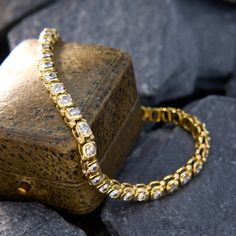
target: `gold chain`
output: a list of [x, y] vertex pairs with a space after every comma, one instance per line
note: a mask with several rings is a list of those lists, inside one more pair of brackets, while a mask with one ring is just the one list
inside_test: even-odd
[[54, 29], [45, 28], [41, 33], [39, 38], [40, 50], [38, 67], [40, 72], [40, 77], [44, 83], [56, 105], [56, 107], [66, 123], [71, 129], [77, 143], [79, 152], [81, 157], [80, 163], [84, 175], [90, 184], [97, 188], [100, 192], [108, 195], [112, 198], [121, 199], [126, 201], [131, 200], [145, 201], [151, 199], [156, 199], [166, 194], [174, 191], [180, 186], [184, 185], [191, 180], [194, 175], [198, 174], [206, 160], [209, 152], [210, 144], [210, 139], [209, 134], [205, 127], [205, 124], [201, 123], [198, 118], [179, 109], [169, 107], [165, 108], [154, 108], [141, 106], [144, 121], [157, 122], [163, 122], [172, 123], [180, 126], [191, 133], [196, 142], [195, 147], [195, 152], [189, 161], [183, 167], [179, 168], [176, 172], [165, 177], [161, 181], [156, 180], [146, 184], [138, 184], [122, 183], [114, 179], [110, 179], [107, 175], [103, 174], [97, 160], [97, 154], [95, 138], [91, 129], [87, 121], [83, 117], [79, 108], [75, 106], [70, 95], [66, 90], [63, 84], [59, 79], [54, 65], [53, 54], [53, 47], [59, 39], [59, 33]]

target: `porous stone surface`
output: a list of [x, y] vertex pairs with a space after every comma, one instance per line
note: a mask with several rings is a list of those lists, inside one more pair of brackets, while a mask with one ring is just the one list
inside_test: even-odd
[[142, 98], [148, 99], [149, 103], [157, 103], [168, 100], [188, 96], [197, 90], [222, 90], [227, 81], [235, 71], [234, 65], [236, 50], [236, 9], [234, 5], [218, 1], [195, 0], [191, 1], [185, 0], [174, 1], [168, 0], [149, 0], [145, 1], [139, 0], [135, 1], [117, 0], [119, 1], [101, 0], [94, 1], [92, 0], [84, 1], [62, 0], [28, 17], [20, 23], [9, 33], [8, 37], [12, 48], [25, 38], [37, 37], [42, 28], [46, 26], [59, 28], [64, 40], [80, 41], [84, 43], [94, 43], [119, 48], [130, 53], [132, 57], [138, 83], [138, 89]]
[[[141, 203], [130, 203], [111, 200], [107, 200], [102, 213], [102, 218], [112, 235], [134, 235], [138, 236], [145, 235], [223, 235], [227, 236], [236, 234], [236, 202], [234, 197], [236, 190], [236, 177], [235, 173], [236, 161], [235, 155], [236, 147], [236, 123], [233, 117], [236, 117], [236, 99], [218, 96], [210, 96], [202, 100], [195, 102], [186, 108], [186, 110], [199, 117], [201, 121], [205, 122], [211, 136], [212, 140], [211, 148], [209, 158], [200, 174], [197, 176], [187, 185], [171, 195], [157, 201]], [[140, 181], [149, 181], [154, 178], [159, 178], [175, 170], [189, 159], [194, 149], [194, 144], [191, 136], [178, 127], [166, 133], [165, 129], [153, 131], [141, 141], [129, 158], [122, 171], [119, 178], [123, 180]]]
[[18, 235], [30, 236], [34, 235], [35, 236], [63, 236], [67, 235], [74, 236], [85, 236], [86, 234], [80, 229], [66, 222], [59, 214], [54, 211], [49, 209], [42, 205], [38, 203], [6, 202], [0, 202], [0, 236], [20, 236]]

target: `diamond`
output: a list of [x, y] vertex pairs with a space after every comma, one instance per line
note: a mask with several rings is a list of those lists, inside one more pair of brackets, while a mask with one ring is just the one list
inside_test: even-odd
[[109, 196], [112, 198], [118, 198], [120, 194], [121, 190], [117, 188], [118, 189], [115, 189], [109, 193]]
[[174, 191], [178, 188], [178, 181], [176, 180], [170, 180], [167, 184], [167, 189], [169, 193], [170, 191], [170, 193]]
[[138, 193], [137, 198], [138, 201], [143, 201], [147, 200], [148, 197], [146, 192], [142, 191], [143, 192]]
[[88, 167], [87, 170], [88, 173], [93, 173], [99, 170], [99, 165], [96, 163], [94, 163]]
[[86, 156], [84, 157], [90, 158], [96, 155], [96, 146], [94, 142], [88, 142], [90, 143], [86, 143], [83, 147], [83, 154]]
[[157, 190], [158, 191], [153, 191], [152, 197], [154, 198], [152, 199], [157, 199], [161, 197], [162, 196], [162, 192]]
[[59, 96], [58, 99], [59, 106], [68, 106], [72, 105], [72, 99], [70, 95], [68, 94], [63, 94]]
[[194, 172], [196, 174], [198, 174], [202, 168], [203, 165], [201, 161], [196, 161], [198, 162], [195, 162], [193, 166]]
[[154, 186], [151, 191], [151, 198], [154, 199], [154, 200], [159, 198], [163, 195], [164, 189], [162, 186]]
[[48, 69], [53, 68], [54, 64], [53, 62], [49, 61], [45, 62], [42, 62], [40, 65], [40, 70], [47, 70]]
[[189, 182], [191, 178], [191, 173], [189, 172], [183, 172], [180, 176], [180, 180], [181, 184], [185, 184]]
[[105, 193], [108, 189], [110, 185], [107, 183], [103, 185], [98, 189], [101, 193]]
[[78, 122], [76, 126], [76, 128], [77, 132], [81, 134], [86, 137], [89, 137], [92, 133], [92, 131], [90, 127], [87, 122]]
[[78, 109], [80, 108], [74, 107], [70, 107], [72, 108], [68, 108], [67, 111], [67, 116], [68, 118], [72, 118], [73, 119], [78, 118], [78, 117], [81, 113], [82, 112]]
[[60, 93], [65, 91], [63, 83], [54, 83], [50, 86], [50, 90], [53, 95]]
[[47, 82], [49, 82], [53, 81], [58, 80], [58, 78], [56, 72], [48, 72], [50, 73], [46, 73], [43, 78], [45, 78], [43, 79]]
[[92, 184], [95, 185], [99, 184], [103, 179], [103, 176], [96, 176], [98, 177], [94, 177], [91, 181]]
[[123, 200], [126, 201], [130, 201], [132, 199], [133, 195], [133, 193], [131, 192], [126, 192], [123, 197]]

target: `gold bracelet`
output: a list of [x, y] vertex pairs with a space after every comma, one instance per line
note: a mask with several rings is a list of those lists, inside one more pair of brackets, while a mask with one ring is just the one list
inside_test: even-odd
[[59, 33], [54, 29], [45, 28], [41, 33], [39, 38], [40, 50], [40, 57], [38, 66], [40, 73], [40, 77], [43, 81], [51, 96], [56, 105], [56, 107], [66, 123], [71, 129], [77, 143], [79, 152], [81, 157], [80, 163], [84, 175], [90, 184], [97, 188], [100, 192], [108, 195], [112, 198], [126, 200], [124, 201], [132, 200], [145, 201], [151, 199], [156, 199], [174, 191], [180, 186], [184, 185], [191, 180], [194, 175], [198, 174], [206, 160], [209, 152], [210, 144], [210, 140], [209, 133], [205, 127], [205, 124], [201, 123], [198, 118], [179, 109], [170, 107], [162, 108], [141, 107], [143, 114], [143, 119], [152, 122], [163, 122], [172, 123], [180, 126], [191, 133], [196, 142], [195, 146], [196, 148], [195, 152], [189, 161], [183, 167], [179, 168], [176, 172], [165, 177], [159, 181], [152, 181], [147, 184], [139, 184], [121, 183], [115, 179], [111, 179], [103, 173], [96, 158], [97, 154], [95, 138], [91, 129], [86, 119], [82, 115], [80, 110], [73, 102], [71, 96], [66, 90], [63, 84], [59, 79], [54, 66], [53, 53], [53, 47], [59, 39]]

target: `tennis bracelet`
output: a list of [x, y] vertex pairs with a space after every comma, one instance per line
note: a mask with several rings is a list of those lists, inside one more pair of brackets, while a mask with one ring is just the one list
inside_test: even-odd
[[176, 172], [169, 175], [160, 180], [156, 180], [152, 181], [147, 184], [139, 183], [140, 184], [122, 183], [114, 179], [110, 179], [107, 175], [102, 172], [97, 159], [97, 149], [94, 135], [87, 121], [82, 115], [80, 110], [74, 103], [71, 96], [66, 90], [63, 83], [59, 79], [54, 65], [53, 48], [60, 39], [59, 33], [56, 29], [46, 28], [40, 33], [39, 40], [39, 62], [38, 67], [40, 72], [40, 76], [51, 97], [55, 103], [57, 109], [65, 122], [70, 128], [77, 143], [78, 149], [80, 156], [80, 164], [84, 175], [87, 179], [90, 185], [94, 186], [100, 192], [106, 194], [112, 198], [126, 201], [133, 200], [139, 201], [154, 200], [174, 191], [189, 182], [193, 177], [199, 173], [208, 156], [210, 145], [210, 140], [209, 133], [205, 127], [204, 123], [200, 122], [198, 118], [185, 112], [180, 109], [168, 107], [164, 108], [159, 107], [155, 108], [141, 106], [143, 116], [143, 120], [151, 122], [161, 122], [172, 123], [180, 126], [191, 133], [195, 141], [195, 152], [184, 166], [180, 167]]

